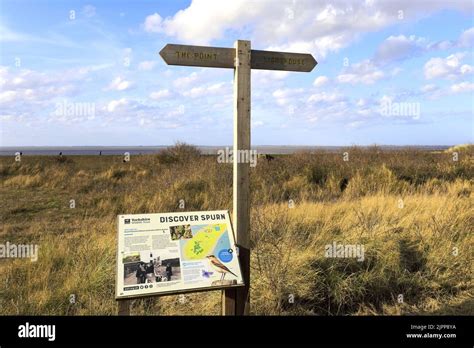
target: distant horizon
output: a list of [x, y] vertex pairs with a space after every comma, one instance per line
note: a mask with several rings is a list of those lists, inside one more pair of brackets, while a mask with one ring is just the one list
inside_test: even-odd
[[[313, 145], [309, 144], [289, 145], [267, 144], [252, 144], [251, 147], [353, 147], [351, 146], [360, 147], [370, 147], [374, 146], [387, 147], [448, 147], [462, 145], [472, 145], [472, 143], [439, 144], [406, 144], [402, 145], [394, 144], [382, 144], [375, 143], [371, 144], [352, 144], [330, 145]], [[131, 148], [146, 147], [152, 148], [157, 147], [172, 147], [177, 144], [162, 144], [160, 145], [36, 145], [0, 146], [0, 147], [5, 149], [10, 148], [122, 148], [133, 147]], [[185, 143], [188, 145], [198, 147], [233, 147], [233, 144], [213, 145], [204, 145], [189, 143]]]
[[[54, 156], [61, 154], [66, 156], [85, 155], [123, 155], [126, 151], [131, 155], [156, 154], [174, 145], [163, 145], [147, 146], [142, 146], [32, 146], [0, 147], [0, 156], [14, 156], [18, 151], [23, 155]], [[251, 148], [261, 154], [269, 154], [280, 155], [291, 154], [303, 151], [308, 151], [321, 150], [331, 152], [336, 152], [345, 149], [356, 147], [364, 149], [369, 149], [375, 147], [388, 151], [394, 151], [402, 149], [413, 149], [433, 151], [443, 151], [457, 145], [388, 145], [373, 144], [369, 145], [358, 145], [338, 146], [330, 145], [328, 146], [318, 145], [253, 145]], [[219, 154], [219, 150], [228, 149], [232, 150], [233, 145], [196, 145], [188, 144], [195, 147], [204, 155], [214, 155]]]

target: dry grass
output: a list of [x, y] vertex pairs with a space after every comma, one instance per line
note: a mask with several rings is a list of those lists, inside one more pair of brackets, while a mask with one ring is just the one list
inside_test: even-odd
[[[468, 145], [461, 151], [456, 162], [450, 152], [432, 153], [413, 150], [387, 151], [373, 149], [348, 148], [349, 161], [343, 161], [342, 153], [305, 153], [278, 157], [272, 162], [261, 160], [251, 171], [252, 200], [251, 233], [252, 246], [251, 295], [252, 314], [285, 315], [310, 314], [330, 315], [429, 314], [474, 314], [473, 279], [474, 214], [472, 200], [474, 164], [474, 148]], [[219, 164], [214, 157], [200, 156], [191, 146], [181, 145], [161, 155], [132, 156], [130, 163], [123, 163], [120, 156], [76, 156], [60, 160], [51, 156], [23, 157], [21, 163], [15, 163], [12, 158], [0, 158], [1, 197], [0, 206], [1, 220], [0, 241], [38, 243], [41, 252], [37, 261], [0, 259], [0, 314], [116, 314], [114, 297], [116, 237], [116, 214], [179, 211], [179, 200], [184, 199], [187, 210], [232, 209], [232, 168], [230, 164]], [[132, 307], [133, 314], [219, 314], [220, 292], [213, 292], [135, 300]], [[325, 258], [324, 246], [333, 243], [364, 244], [365, 257], [363, 262], [348, 258]], [[78, 303], [71, 305], [68, 299], [74, 293]], [[69, 209], [70, 199], [75, 199], [76, 209]], [[404, 303], [396, 301], [401, 293]]]

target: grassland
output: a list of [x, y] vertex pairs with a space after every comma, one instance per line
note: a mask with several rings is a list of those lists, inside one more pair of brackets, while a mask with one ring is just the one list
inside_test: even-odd
[[[413, 150], [383, 151], [375, 147], [369, 149], [349, 148], [339, 153], [320, 152], [281, 156], [272, 161], [260, 159], [257, 166], [251, 169], [251, 240], [252, 244], [251, 275], [251, 314], [283, 315], [474, 314], [473, 248], [474, 214], [472, 195], [474, 180], [474, 150], [471, 145], [437, 153]], [[67, 315], [97, 314], [114, 315], [117, 309], [114, 297], [117, 214], [179, 211], [179, 200], [185, 200], [185, 210], [232, 209], [232, 165], [217, 163], [215, 156], [201, 156], [191, 148], [179, 147], [158, 155], [132, 156], [130, 162], [124, 162], [120, 156], [73, 156], [69, 157], [25, 156], [18, 163], [12, 158], [0, 158], [0, 242], [40, 244], [38, 262], [21, 259], [0, 259], [0, 314]], [[220, 291], [135, 300], [132, 305], [132, 313], [157, 315], [220, 314]], [[365, 257], [363, 263], [351, 258], [325, 258], [324, 247], [332, 242], [365, 245]], [[76, 303], [70, 304], [71, 293], [75, 295]], [[75, 199], [75, 208], [70, 208], [70, 199]]]

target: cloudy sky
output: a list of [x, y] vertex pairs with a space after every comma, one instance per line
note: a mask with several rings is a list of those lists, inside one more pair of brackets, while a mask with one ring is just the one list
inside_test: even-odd
[[311, 73], [252, 71], [252, 144], [257, 145], [348, 145], [356, 144], [443, 145], [473, 142], [474, 30], [472, 1], [420, 0], [376, 1], [309, 1], [297, 0], [215, 1], [211, 0], [189, 1], [50, 1], [0, 0], [0, 146], [95, 145], [165, 145], [180, 141], [201, 145], [226, 145], [232, 143], [232, 70], [226, 69], [167, 66], [157, 54], [166, 43], [232, 47], [236, 39], [252, 40], [252, 48], [312, 53], [319, 62]]

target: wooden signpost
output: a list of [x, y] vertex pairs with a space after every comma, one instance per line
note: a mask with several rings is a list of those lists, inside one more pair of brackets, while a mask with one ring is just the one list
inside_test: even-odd
[[[192, 66], [222, 68], [235, 68], [236, 48], [228, 48], [184, 45], [168, 44], [158, 53], [168, 65]], [[250, 69], [277, 70], [304, 72], [311, 72], [317, 63], [311, 54], [281, 52], [254, 50], [250, 50]], [[240, 42], [246, 42], [250, 47], [250, 41], [246, 41], [238, 40], [236, 46]]]
[[[251, 123], [251, 69], [280, 70], [302, 72], [311, 72], [317, 63], [311, 54], [251, 50], [251, 41], [239, 40], [234, 43], [234, 48], [227, 48], [166, 44], [159, 54], [168, 65], [192, 66], [222, 68], [234, 68], [234, 129], [233, 152], [235, 154], [242, 150], [250, 151], [251, 147], [250, 127]], [[223, 297], [222, 314], [227, 315], [245, 315], [249, 314], [250, 256], [250, 238], [249, 234], [250, 220], [249, 163], [240, 163], [234, 159], [233, 166], [233, 222], [236, 244], [239, 248], [239, 258], [245, 287], [234, 289], [227, 289], [223, 291]]]

